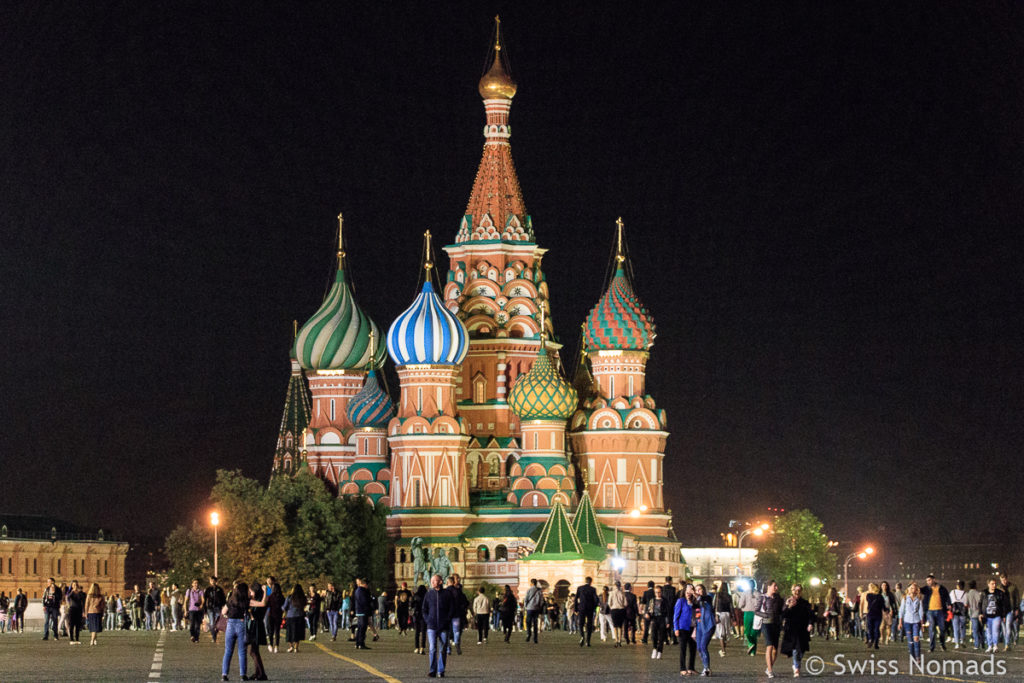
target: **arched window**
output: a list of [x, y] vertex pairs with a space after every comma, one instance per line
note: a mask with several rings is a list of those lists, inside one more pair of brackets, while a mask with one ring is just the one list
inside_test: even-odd
[[448, 558], [451, 562], [455, 562], [459, 561], [459, 550], [455, 547], [451, 547], [448, 552]]
[[653, 547], [649, 547], [651, 548], [648, 548], [648, 560], [651, 561], [655, 560], [655, 550]]
[[508, 557], [507, 548], [503, 545], [498, 545], [495, 549], [495, 561], [507, 561]]
[[665, 556], [665, 551], [664, 547], [659, 549], [658, 557], [659, 561], [663, 561], [666, 559]]
[[490, 558], [489, 548], [485, 545], [480, 545], [477, 549], [477, 557], [478, 561], [488, 561]]
[[638, 546], [637, 551], [637, 560], [643, 560], [643, 548]]
[[407, 557], [405, 549], [401, 549], [400, 552], [399, 557], [399, 561], [401, 564], [405, 564], [407, 560]]

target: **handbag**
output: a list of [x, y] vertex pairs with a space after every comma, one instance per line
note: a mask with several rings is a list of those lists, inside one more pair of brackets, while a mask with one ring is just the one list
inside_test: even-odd
[[226, 632], [228, 620], [224, 614], [218, 617], [215, 625], [215, 629], [221, 632]]
[[760, 630], [762, 626], [762, 617], [756, 614], [753, 618], [752, 625], [752, 630]]

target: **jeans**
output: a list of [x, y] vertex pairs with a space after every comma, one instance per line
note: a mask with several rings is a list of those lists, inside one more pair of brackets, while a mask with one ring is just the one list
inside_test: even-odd
[[713, 627], [706, 630], [696, 629], [696, 634], [697, 650], [702, 662], [704, 670], [710, 670], [710, 658], [708, 648], [714, 633]]
[[957, 645], [962, 645], [963, 643], [965, 631], [965, 625], [966, 617], [962, 615], [955, 615], [952, 617], [953, 639]]
[[145, 614], [145, 630], [155, 630], [157, 625], [156, 624], [156, 613], [147, 611]]
[[1013, 611], [1002, 617], [1002, 629], [1004, 641], [1004, 648], [1009, 649], [1013, 643], [1014, 639], [1014, 633], [1015, 619]]
[[526, 639], [528, 642], [531, 638], [531, 631], [532, 633], [532, 638], [536, 643], [537, 639], [539, 610], [526, 610], [526, 632], [527, 634]]
[[448, 635], [447, 630], [436, 630], [427, 628], [427, 639], [429, 651], [429, 659], [430, 673], [435, 674], [444, 674], [447, 656], [447, 649]]
[[356, 639], [355, 644], [356, 648], [361, 648], [365, 647], [365, 643], [366, 633], [368, 626], [369, 615], [357, 614], [357, 618]]
[[206, 613], [209, 627], [209, 631], [215, 642], [216, 640], [217, 633], [216, 629], [216, 625], [218, 618], [218, 611], [211, 609], [207, 609]]
[[461, 642], [461, 619], [457, 617], [451, 619], [451, 624], [452, 642], [458, 646]]
[[878, 647], [880, 636], [881, 617], [866, 616], [868, 646]]
[[988, 617], [986, 620], [986, 629], [987, 643], [988, 647], [993, 648], [997, 646], [1002, 628], [1003, 619], [1000, 617]]
[[660, 619], [656, 618], [651, 618], [650, 623], [649, 634], [652, 640], [652, 649], [659, 652], [663, 652], [663, 649], [666, 638], [664, 622]]
[[52, 629], [54, 638], [58, 638], [58, 626], [60, 618], [60, 613], [59, 608], [46, 608], [44, 614], [43, 638], [44, 640], [48, 639], [49, 630], [52, 624]]
[[336, 638], [338, 629], [338, 622], [339, 612], [336, 610], [327, 610], [327, 616], [329, 624], [329, 628], [332, 638]]
[[971, 624], [973, 641], [975, 649], [985, 646], [984, 637], [984, 627], [982, 619], [979, 617], [972, 617]]
[[928, 610], [927, 613], [928, 622], [930, 627], [930, 651], [934, 651], [936, 638], [938, 637], [940, 644], [944, 646], [945, 636], [944, 630], [945, 628], [945, 612], [942, 610]]
[[166, 630], [171, 628], [173, 624], [172, 619], [172, 614], [170, 605], [161, 605], [160, 619], [161, 627]]
[[802, 660], [804, 652], [800, 649], [799, 644], [792, 650], [792, 667], [795, 672], [800, 672]]
[[106, 615], [106, 630], [110, 631], [115, 630], [116, 616], [116, 612], [108, 612]]
[[908, 646], [908, 650], [910, 657], [916, 659], [920, 657], [921, 653], [921, 645], [920, 641], [921, 631], [921, 623], [905, 623], [903, 625], [903, 630], [906, 636]]
[[228, 619], [225, 640], [225, 648], [222, 663], [222, 675], [227, 676], [229, 672], [230, 661], [237, 644], [238, 650], [238, 658], [241, 676], [247, 676], [247, 665], [246, 636], [245, 632], [244, 619]]

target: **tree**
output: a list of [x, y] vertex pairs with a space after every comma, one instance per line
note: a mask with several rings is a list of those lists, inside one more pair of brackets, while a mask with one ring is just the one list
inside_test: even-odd
[[812, 577], [824, 578], [835, 574], [836, 558], [830, 551], [827, 538], [822, 532], [823, 525], [817, 517], [807, 509], [793, 511], [779, 517], [774, 521], [772, 534], [764, 541], [754, 564], [754, 572], [759, 584], [772, 579], [779, 583], [785, 595], [788, 587], [795, 583], [807, 584]]
[[[219, 570], [223, 577], [259, 580], [273, 574], [286, 589], [297, 583], [315, 582], [322, 586], [329, 579], [342, 586], [359, 577], [366, 578], [373, 586], [383, 586], [388, 574], [386, 555], [388, 544], [385, 509], [373, 506], [362, 496], [335, 497], [320, 479], [304, 471], [293, 477], [275, 477], [269, 487], [263, 487], [258, 481], [244, 477], [241, 472], [220, 470], [210, 497], [224, 520], [219, 528]], [[188, 580], [209, 572], [213, 551], [211, 530], [196, 522], [191, 527], [179, 526], [166, 538], [165, 551], [172, 564], [172, 576]]]

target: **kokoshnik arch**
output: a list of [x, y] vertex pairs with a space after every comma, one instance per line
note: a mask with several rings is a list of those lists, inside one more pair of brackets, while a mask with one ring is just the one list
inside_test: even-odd
[[[509, 114], [516, 87], [503, 58], [497, 25], [491, 67], [478, 83], [486, 114], [482, 159], [454, 243], [443, 247], [450, 262], [442, 283], [427, 234], [421, 292], [384, 334], [355, 302], [346, 275], [340, 216], [337, 275], [320, 308], [296, 333], [292, 356], [292, 371], [274, 464], [274, 475], [291, 474], [306, 466], [340, 495], [360, 494], [390, 509], [388, 528], [394, 543], [395, 580], [413, 580], [412, 540], [420, 537], [431, 555], [441, 551], [470, 586], [481, 581], [525, 587], [535, 577], [559, 592], [581, 583], [584, 576], [640, 582], [683, 574], [681, 554], [663, 499], [663, 456], [667, 437], [665, 413], [645, 391], [645, 367], [656, 334], [652, 316], [639, 300], [630, 281], [619, 219], [613, 279], [584, 322], [584, 342], [572, 383], [565, 381], [549, 311], [549, 291], [541, 263], [546, 251], [537, 244], [511, 156]], [[386, 354], [396, 364], [401, 395], [395, 405], [378, 380]]]

